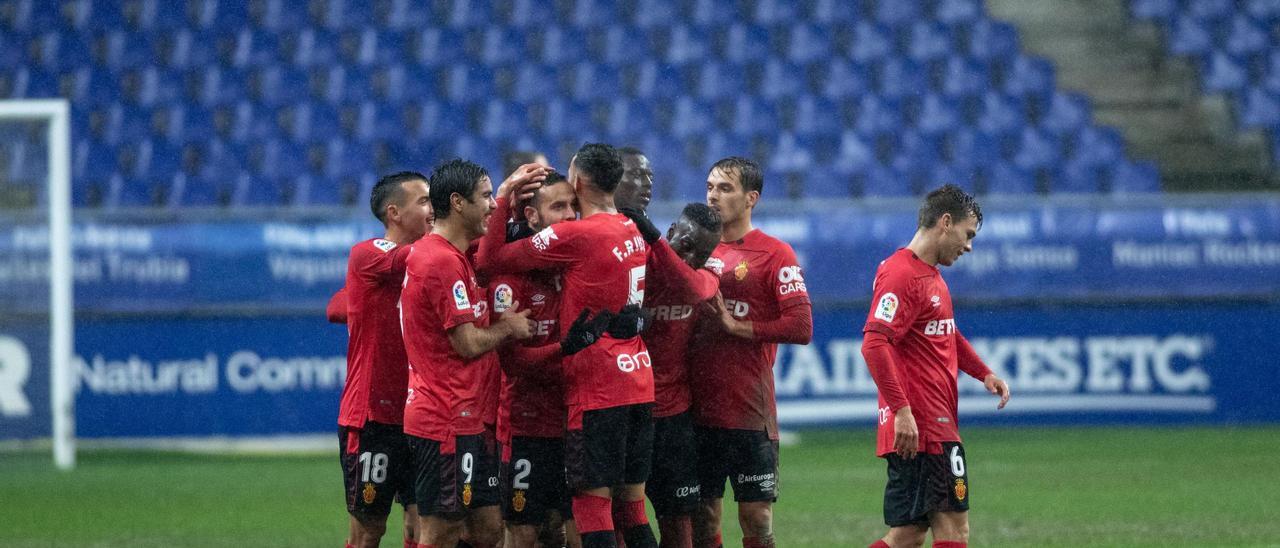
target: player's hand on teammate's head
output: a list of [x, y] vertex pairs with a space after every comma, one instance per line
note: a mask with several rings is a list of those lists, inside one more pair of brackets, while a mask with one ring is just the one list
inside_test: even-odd
[[507, 325], [510, 330], [513, 339], [520, 340], [526, 339], [531, 337], [536, 329], [536, 322], [528, 318], [531, 309], [520, 310], [518, 300], [511, 307], [508, 311], [500, 315], [498, 321]]
[[550, 167], [535, 163], [531, 163], [520, 166], [500, 185], [497, 194], [497, 198], [514, 198], [513, 202], [522, 202], [531, 198], [549, 174], [553, 171]]
[[661, 237], [661, 233], [648, 217], [642, 212], [633, 208], [624, 207], [617, 210], [634, 222], [638, 230], [647, 243], [652, 244]]
[[647, 324], [645, 313], [641, 306], [637, 304], [628, 304], [621, 309], [614, 317], [610, 323], [607, 331], [612, 338], [619, 339], [628, 339], [638, 336], [644, 329]]
[[919, 434], [917, 425], [912, 412], [910, 406], [904, 406], [894, 413], [894, 451], [904, 459], [911, 459], [915, 457], [919, 449]]
[[570, 327], [565, 336], [560, 343], [562, 356], [568, 356], [576, 353], [596, 342], [607, 329], [614, 315], [606, 310], [602, 311], [593, 318], [590, 318], [591, 311], [584, 308]]
[[984, 378], [983, 383], [989, 393], [1000, 396], [1000, 401], [997, 406], [997, 409], [1004, 409], [1010, 398], [1010, 390], [1008, 385], [1005, 381], [994, 374], [989, 374]]

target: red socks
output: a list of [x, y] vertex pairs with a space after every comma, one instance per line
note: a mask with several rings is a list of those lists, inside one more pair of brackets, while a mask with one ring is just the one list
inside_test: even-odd
[[967, 548], [967, 543], [958, 541], [934, 541], [933, 548]]
[[612, 500], [608, 498], [585, 494], [581, 494], [572, 496], [572, 504], [573, 514], [579, 533], [584, 534], [601, 531], [614, 531], [614, 526], [611, 513]]
[[882, 539], [868, 546], [868, 548], [890, 548], [892, 547]]

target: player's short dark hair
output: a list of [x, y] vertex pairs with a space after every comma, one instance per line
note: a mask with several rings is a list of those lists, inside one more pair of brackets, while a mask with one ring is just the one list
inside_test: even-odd
[[527, 164], [536, 162], [539, 156], [543, 156], [542, 153], [534, 151], [520, 151], [510, 151], [504, 154], [502, 160], [504, 177], [513, 173], [521, 166]]
[[737, 175], [740, 184], [745, 192], [755, 191], [762, 193], [764, 184], [763, 173], [759, 165], [751, 159], [736, 156], [732, 156], [719, 160], [713, 164], [712, 169]]
[[386, 206], [391, 203], [400, 201], [403, 197], [402, 183], [421, 180], [425, 182], [429, 179], [419, 172], [411, 171], [402, 171], [384, 176], [377, 181], [371, 190], [370, 206], [373, 213], [380, 222], [386, 223], [385, 214]]
[[524, 204], [535, 206], [540, 202], [541, 190], [542, 189], [556, 184], [567, 183], [567, 179], [566, 176], [556, 171], [550, 171], [547, 175], [538, 191]]
[[640, 149], [636, 147], [632, 146], [626, 146], [618, 148], [619, 154], [624, 157], [631, 156], [645, 156], [644, 152]]
[[975, 197], [954, 184], [947, 184], [934, 190], [927, 195], [919, 211], [918, 224], [919, 228], [932, 228], [943, 214], [949, 213], [954, 221], [958, 222], [971, 215], [975, 217], [980, 227], [984, 218], [981, 209]]
[[446, 219], [451, 213], [451, 195], [455, 193], [470, 201], [477, 185], [482, 178], [488, 177], [487, 170], [479, 165], [469, 161], [456, 158], [444, 162], [433, 170], [429, 180], [430, 196], [436, 219]]
[[615, 190], [624, 172], [621, 156], [617, 150], [610, 145], [602, 143], [586, 143], [578, 150], [573, 161], [576, 169], [586, 175], [594, 186], [611, 195]]
[[722, 220], [719, 214], [713, 209], [704, 203], [698, 202], [687, 203], [680, 215], [689, 219], [695, 224], [711, 232], [720, 232], [722, 229]]

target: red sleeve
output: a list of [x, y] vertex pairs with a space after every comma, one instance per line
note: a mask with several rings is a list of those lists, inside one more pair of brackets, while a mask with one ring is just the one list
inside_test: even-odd
[[955, 335], [958, 364], [959, 369], [974, 378], [982, 381], [993, 372], [986, 366], [967, 340], [958, 330]]
[[[576, 223], [558, 223], [539, 232], [533, 236], [505, 244], [505, 215], [496, 213], [490, 216], [485, 234], [481, 239], [475, 258], [477, 272], [487, 277], [502, 273], [514, 273], [542, 269], [551, 269], [575, 262], [579, 256], [575, 248], [573, 236], [579, 233], [570, 226]], [[508, 199], [498, 201], [498, 211], [504, 211]]]
[[891, 411], [896, 411], [910, 404], [902, 386], [899, 381], [897, 368], [889, 339], [882, 333], [872, 331], [866, 332], [861, 350], [870, 372], [881, 394]]
[[326, 308], [326, 316], [329, 322], [339, 324], [347, 324], [347, 302], [346, 289], [344, 285], [330, 299]]
[[808, 303], [809, 299], [802, 269], [793, 249], [785, 243], [781, 243], [773, 254], [772, 268], [774, 279], [773, 295], [777, 302], [779, 310], [784, 310], [798, 302]]
[[811, 304], [805, 299], [804, 301], [795, 301], [784, 309], [778, 318], [765, 321], [754, 321], [752, 325], [754, 338], [759, 341], [773, 343], [798, 344], [804, 345], [809, 344], [812, 338], [812, 315]]
[[362, 246], [364, 255], [360, 267], [360, 271], [363, 277], [370, 280], [381, 282], [389, 281], [402, 282], [411, 246], [405, 245], [398, 245], [388, 240], [382, 239], [375, 239]]
[[558, 341], [540, 346], [533, 347], [516, 344], [504, 345], [499, 351], [499, 360], [503, 370], [509, 375], [531, 378], [538, 378], [557, 381], [561, 380], [561, 349]]
[[873, 289], [872, 307], [868, 314], [863, 330], [864, 333], [875, 332], [883, 334], [891, 341], [896, 340], [906, 334], [913, 322], [918, 311], [913, 301], [911, 272], [895, 268], [892, 263], [882, 263], [876, 274]]
[[660, 239], [651, 245], [649, 259], [656, 274], [662, 279], [661, 283], [679, 300], [683, 302], [698, 303], [712, 298], [719, 289], [719, 278], [707, 269], [695, 269], [683, 262], [666, 240]]

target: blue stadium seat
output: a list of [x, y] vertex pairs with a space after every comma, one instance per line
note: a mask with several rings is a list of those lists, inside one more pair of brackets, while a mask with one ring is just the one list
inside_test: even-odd
[[1156, 193], [1161, 191], [1160, 177], [1159, 172], [1154, 163], [1148, 162], [1138, 162], [1124, 161], [1115, 165], [1112, 170], [1110, 180], [1110, 191], [1114, 193]]
[[823, 28], [812, 24], [799, 23], [791, 26], [790, 31], [790, 40], [786, 51], [787, 59], [794, 63], [805, 64], [823, 59], [830, 56], [832, 49], [832, 39], [829, 32]]
[[946, 97], [934, 94], [925, 94], [921, 100], [921, 106], [919, 116], [916, 122], [916, 128], [926, 135], [936, 136], [954, 131], [961, 122], [957, 107]]
[[1005, 93], [1015, 96], [1038, 95], [1046, 95], [1052, 93], [1054, 86], [1054, 72], [1052, 64], [1048, 61], [1042, 58], [1025, 55], [1019, 55], [1007, 66], [1003, 87]]
[[949, 163], [961, 169], [970, 169], [993, 165], [999, 157], [1000, 153], [997, 146], [997, 140], [994, 136], [978, 130], [965, 128], [945, 136], [942, 148], [943, 158]]
[[778, 112], [772, 103], [744, 95], [739, 97], [734, 103], [733, 110], [733, 134], [746, 137], [760, 135], [771, 135], [777, 133], [779, 126]]
[[122, 11], [122, 7], [115, 2], [99, 1], [97, 2], [85, 2], [74, 8], [77, 12], [76, 17], [76, 27], [84, 30], [108, 30], [125, 28], [125, 23]]
[[613, 25], [608, 28], [605, 35], [605, 49], [602, 61], [616, 65], [621, 65], [638, 63], [651, 57], [652, 53], [647, 36], [634, 27], [623, 25]]
[[678, 20], [681, 16], [678, 6], [679, 0], [639, 0], [634, 10], [634, 24], [641, 28], [646, 29], [670, 25], [672, 21]]
[[851, 59], [860, 63], [869, 63], [879, 61], [893, 55], [895, 47], [891, 32], [886, 28], [870, 21], [860, 20], [854, 25], [853, 34], [848, 54]]
[[368, 3], [362, 0], [329, 0], [326, 12], [324, 16], [324, 26], [334, 29], [358, 29], [368, 27], [375, 24], [373, 11]]
[[871, 88], [871, 76], [865, 66], [850, 61], [836, 55], [828, 64], [821, 93], [826, 97], [833, 99], [846, 99], [858, 97], [868, 92]]
[[574, 63], [587, 58], [584, 42], [579, 35], [567, 27], [553, 26], [547, 26], [541, 34], [539, 61], [543, 63], [554, 65], [568, 63]]
[[1169, 48], [1172, 53], [1186, 56], [1207, 54], [1213, 47], [1213, 37], [1208, 26], [1203, 22], [1185, 14], [1176, 17], [1168, 31]]
[[[941, 139], [935, 136], [927, 135], [920, 132], [908, 129], [900, 133], [897, 140], [898, 144], [894, 154], [895, 163], [899, 162], [904, 166], [908, 166], [913, 170], [936, 164], [941, 159]], [[900, 169], [900, 171], [906, 171], [909, 169]]]
[[681, 139], [709, 131], [713, 126], [712, 108], [708, 105], [689, 97], [681, 97], [676, 100], [675, 107], [675, 116], [673, 117], [671, 131], [672, 135]]
[[927, 86], [927, 75], [919, 64], [907, 58], [898, 57], [888, 60], [877, 68], [878, 91], [883, 97], [891, 99], [901, 99], [906, 97], [919, 95]]
[[218, 178], [225, 178], [228, 174], [237, 172], [248, 167], [248, 154], [244, 146], [234, 143], [215, 139], [208, 141], [202, 154], [202, 160], [199, 170], [200, 175], [210, 180]]
[[905, 175], [896, 171], [890, 167], [879, 163], [872, 163], [860, 178], [862, 183], [862, 195], [870, 197], [903, 197], [910, 196], [914, 193]]
[[610, 105], [608, 122], [605, 129], [607, 135], [616, 139], [633, 140], [654, 132], [653, 115], [648, 105], [644, 101], [621, 97], [613, 100]]
[[675, 68], [664, 63], [653, 61], [645, 61], [638, 68], [635, 87], [633, 92], [637, 97], [646, 99], [663, 98], [674, 98], [685, 92], [686, 86], [679, 71]]
[[1056, 193], [1075, 194], [1091, 194], [1100, 192], [1100, 182], [1099, 177], [1100, 167], [1086, 162], [1074, 161], [1067, 161], [1055, 175], [1052, 185], [1051, 191]]
[[1024, 127], [1018, 140], [1018, 149], [1013, 159], [1014, 165], [1026, 171], [1049, 168], [1055, 165], [1061, 161], [1061, 145], [1053, 135], [1040, 131], [1033, 127]]
[[456, 30], [430, 26], [410, 38], [413, 45], [413, 56], [417, 63], [431, 68], [442, 68], [455, 62], [463, 56], [463, 40]]
[[1123, 155], [1123, 141], [1119, 133], [1113, 128], [1101, 126], [1091, 126], [1083, 129], [1077, 136], [1073, 156], [1074, 160], [1087, 165], [1095, 166], [1112, 164], [1122, 159]]
[[990, 86], [990, 75], [986, 67], [974, 60], [963, 55], [952, 55], [947, 58], [943, 71], [941, 90], [945, 95], [953, 98], [974, 96], [979, 94]]
[[154, 60], [154, 47], [150, 36], [138, 33], [129, 33], [118, 30], [108, 30], [101, 37], [106, 43], [106, 54], [102, 64], [113, 70], [119, 70], [149, 66]]
[[1048, 102], [1048, 107], [1041, 117], [1039, 122], [1041, 127], [1053, 134], [1059, 136], [1075, 133], [1090, 123], [1092, 117], [1089, 102], [1084, 96], [1074, 93], [1055, 92]]
[[984, 17], [984, 10], [981, 0], [936, 0], [933, 10], [933, 18], [948, 25], [965, 24], [972, 23]]
[[706, 39], [707, 34], [703, 29], [686, 25], [676, 25], [671, 30], [664, 57], [665, 62], [677, 65], [683, 65], [704, 59], [710, 51]]
[[777, 99], [787, 97], [793, 97], [805, 91], [806, 81], [804, 74], [798, 66], [776, 59], [770, 59], [765, 65], [762, 79], [759, 83], [758, 93], [767, 99]]
[[1018, 53], [1018, 35], [1016, 30], [1012, 25], [984, 18], [974, 23], [968, 34], [968, 52], [972, 57], [987, 63], [1007, 58]]
[[979, 129], [994, 135], [1008, 134], [1020, 130], [1026, 123], [1024, 110], [1020, 102], [1013, 98], [1005, 96], [996, 91], [988, 91], [982, 97], [982, 110], [976, 124]]
[[488, 102], [484, 110], [483, 119], [481, 123], [481, 134], [490, 139], [496, 139], [510, 135], [521, 135], [529, 132], [529, 126], [525, 109], [523, 104], [496, 99]]
[[106, 198], [103, 205], [109, 208], [138, 207], [154, 205], [155, 187], [147, 181], [138, 179], [127, 179], [118, 174], [110, 179]]
[[1206, 92], [1234, 92], [1242, 90], [1249, 82], [1248, 70], [1243, 63], [1220, 51], [1214, 51], [1204, 61], [1201, 68], [1202, 74], [1202, 83]]
[[589, 28], [598, 25], [602, 22], [620, 20], [616, 3], [608, 0], [578, 0], [574, 4], [573, 14], [571, 19], [574, 25], [583, 28]]
[[247, 173], [241, 173], [236, 176], [234, 189], [232, 193], [231, 206], [249, 206], [270, 207], [284, 205], [285, 201], [282, 179], [267, 177], [260, 177]]
[[911, 25], [908, 35], [907, 53], [910, 58], [918, 62], [924, 62], [946, 57], [953, 48], [953, 38], [948, 30], [941, 24], [933, 21], [923, 20], [915, 22]]
[[239, 68], [253, 68], [271, 65], [279, 61], [279, 39], [277, 35], [254, 30], [250, 28], [243, 28], [237, 33], [233, 65]]
[[1272, 47], [1273, 41], [1264, 28], [1247, 15], [1238, 13], [1229, 20], [1223, 33], [1224, 37], [1223, 48], [1227, 53], [1239, 57], [1244, 57], [1256, 53], [1264, 52]]
[[357, 177], [373, 168], [372, 163], [373, 156], [371, 147], [359, 141], [336, 138], [328, 140], [326, 144], [326, 160], [323, 175], [331, 180], [347, 177]]
[[458, 63], [448, 69], [448, 84], [446, 88], [446, 98], [453, 102], [460, 104], [469, 104], [486, 100], [493, 95], [495, 90], [493, 74], [490, 69], [482, 65], [474, 65], [467, 63]]
[[75, 104], [91, 108], [94, 106], [113, 102], [119, 99], [119, 83], [111, 72], [103, 68], [97, 68], [89, 66], [84, 66], [72, 73], [65, 73], [63, 78], [69, 78], [73, 83], [70, 90], [63, 90], [63, 94]]
[[262, 162], [256, 175], [271, 180], [292, 176], [305, 170], [305, 148], [299, 144], [283, 139], [273, 139], [255, 145], [261, 147], [263, 157]]
[[574, 137], [581, 133], [583, 129], [591, 125], [590, 112], [586, 106], [564, 99], [556, 98], [548, 102], [545, 109], [545, 116], [541, 123], [542, 131], [546, 136], [551, 138]]
[[908, 24], [921, 18], [922, 10], [920, 0], [879, 0], [876, 5], [875, 16], [877, 21], [893, 26]]
[[395, 64], [384, 68], [384, 76], [386, 80], [386, 95], [384, 99], [397, 104], [419, 99], [429, 98], [435, 96], [437, 76], [429, 69], [416, 65]]
[[699, 67], [698, 85], [696, 91], [697, 95], [700, 99], [711, 100], [736, 97], [743, 94], [747, 88], [745, 72], [741, 66], [713, 61], [705, 63]]
[[869, 94], [862, 97], [858, 102], [858, 115], [853, 127], [862, 135], [872, 135], [887, 132], [893, 132], [899, 130], [903, 124], [902, 113], [899, 105], [893, 100]]
[[393, 139], [403, 132], [403, 127], [399, 115], [394, 107], [383, 102], [377, 101], [366, 101], [359, 104], [359, 118], [357, 135], [360, 140], [368, 142], [372, 141]]
[[725, 2], [718, 0], [693, 0], [691, 13], [693, 21], [699, 25], [726, 25], [735, 21], [743, 19], [733, 2]]
[[773, 25], [788, 24], [800, 18], [799, 10], [796, 2], [789, 0], [758, 0], [750, 17], [755, 23], [768, 26]]
[[[299, 69], [280, 65], [260, 69], [256, 72], [254, 77], [259, 79], [260, 93], [260, 101], [267, 106], [278, 107], [299, 102], [307, 99], [307, 75]], [[330, 74], [338, 73], [338, 77], [330, 76], [330, 86], [336, 90], [341, 90], [341, 75], [345, 68], [340, 66], [332, 68]]]
[[201, 79], [200, 101], [206, 105], [215, 105], [235, 102], [247, 97], [245, 86], [246, 79], [243, 73], [235, 70], [213, 66], [203, 71]]
[[1235, 10], [1235, 0], [1185, 0], [1186, 11], [1192, 16], [1200, 20], [1215, 20], [1227, 17]]
[[488, 24], [496, 19], [496, 13], [490, 0], [452, 0], [449, 18], [449, 25], [456, 28], [464, 28], [481, 27]]
[[529, 63], [521, 63], [516, 74], [513, 97], [518, 101], [525, 102], [545, 101], [554, 96], [558, 93], [557, 82], [557, 72], [553, 67]]
[[839, 135], [843, 129], [840, 118], [834, 114], [840, 111], [835, 103], [821, 96], [803, 95], [796, 100], [795, 118], [791, 128], [799, 136], [825, 135]]
[[926, 188], [931, 189], [946, 184], [955, 184], [969, 190], [974, 189], [974, 180], [975, 170], [971, 168], [966, 169], [947, 163], [940, 162], [934, 165], [928, 175], [928, 179], [926, 183]]
[[622, 86], [618, 73], [613, 67], [587, 62], [581, 62], [575, 68], [572, 96], [576, 101], [588, 102], [596, 100], [607, 100], [612, 99], [622, 94]]
[[814, 162], [813, 150], [791, 133], [783, 133], [777, 136], [773, 152], [766, 164], [772, 170], [785, 173], [794, 173], [808, 171]]
[[1273, 24], [1280, 19], [1280, 0], [1246, 0], [1245, 5], [1245, 10], [1251, 17], [1266, 24]]
[[1259, 87], [1250, 87], [1244, 91], [1235, 103], [1237, 110], [1237, 125], [1244, 129], [1263, 129], [1280, 128], [1280, 98]]
[[137, 144], [138, 159], [133, 172], [125, 175], [151, 180], [164, 178], [178, 171], [181, 158], [179, 148], [164, 141], [146, 139]]
[[989, 176], [987, 183], [986, 193], [991, 194], [1012, 195], [1031, 194], [1036, 191], [1034, 178], [1027, 172], [1014, 165], [1004, 162], [997, 162], [989, 171]]
[[483, 30], [483, 45], [481, 49], [480, 60], [487, 64], [493, 65], [523, 61], [527, 58], [525, 43], [525, 34], [516, 28], [492, 26]]
[[293, 60], [294, 64], [305, 67], [316, 66], [332, 66], [339, 62], [338, 37], [332, 32], [323, 29], [307, 27], [297, 34], [297, 47]]
[[1130, 0], [1130, 12], [1134, 18], [1141, 20], [1169, 21], [1177, 12], [1179, 7], [1178, 0]]
[[1264, 89], [1274, 94], [1280, 94], [1280, 48], [1270, 52], [1266, 57], [1261, 60], [1261, 71], [1259, 83]]
[[862, 172], [876, 161], [875, 152], [870, 142], [863, 136], [853, 131], [845, 131], [841, 137], [838, 154], [835, 163], [836, 168], [846, 173]]
[[813, 0], [799, 3], [804, 12], [801, 16], [812, 20], [817, 23], [826, 25], [847, 24], [861, 19], [869, 13], [866, 5], [869, 0]]
[[389, 28], [405, 31], [429, 26], [431, 22], [437, 20], [438, 16], [434, 9], [434, 2], [420, 2], [412, 0], [391, 0], [386, 18], [386, 23]]

